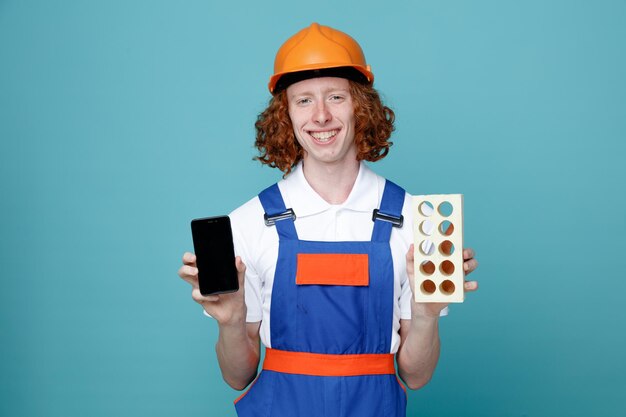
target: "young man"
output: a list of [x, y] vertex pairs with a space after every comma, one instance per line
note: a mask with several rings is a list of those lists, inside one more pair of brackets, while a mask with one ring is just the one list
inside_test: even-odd
[[[283, 170], [285, 178], [231, 213], [241, 291], [235, 293], [204, 297], [199, 294], [194, 254], [185, 253], [179, 275], [194, 286], [192, 296], [218, 322], [219, 334], [216, 350], [224, 380], [235, 389], [244, 389], [257, 375], [261, 342], [267, 347], [262, 371], [249, 391], [236, 402], [238, 416], [405, 416], [406, 394], [397, 379], [394, 358], [398, 365], [398, 374], [409, 388], [416, 389], [430, 381], [439, 357], [438, 319], [446, 304], [420, 304], [413, 301], [413, 258], [410, 196], [398, 186], [373, 173], [362, 161], [375, 161], [387, 155], [394, 118], [393, 112], [382, 104], [372, 85], [373, 76], [359, 45], [347, 35], [331, 28], [314, 24], [291, 37], [278, 52], [269, 88], [273, 96], [267, 109], [258, 117], [256, 142], [261, 162]], [[472, 249], [464, 249], [466, 274], [478, 267]], [[477, 290], [477, 282], [467, 281], [465, 291]], [[390, 218], [373, 217], [374, 208]], [[404, 217], [404, 225], [387, 221]]]

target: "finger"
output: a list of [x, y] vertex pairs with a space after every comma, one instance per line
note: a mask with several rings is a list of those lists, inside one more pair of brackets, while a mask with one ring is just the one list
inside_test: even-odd
[[406, 254], [406, 267], [407, 273], [411, 281], [412, 280], [414, 279], [414, 246], [415, 245], [411, 244]]
[[198, 273], [198, 268], [194, 266], [186, 265], [184, 265], [179, 268], [179, 274], [181, 278], [190, 277], [197, 277]]
[[196, 258], [195, 254], [189, 252], [185, 252], [183, 256], [183, 264], [187, 265], [196, 266]]
[[236, 267], [238, 274], [239, 288], [241, 289], [242, 288], [244, 284], [245, 278], [246, 265], [245, 264], [242, 260], [240, 256], [237, 256], [235, 260]]
[[476, 281], [466, 281], [464, 284], [464, 290], [467, 292], [472, 292], [478, 290], [478, 282]]
[[240, 256], [237, 256], [235, 260], [237, 271], [240, 272], [245, 273], [246, 267], [245, 263], [242, 260]]
[[406, 268], [410, 287], [413, 294], [415, 293], [415, 289], [414, 268], [414, 246], [415, 245], [411, 244], [406, 254]]
[[192, 291], [192, 296], [193, 300], [200, 304], [206, 303], [207, 302], [211, 303], [219, 301], [219, 295], [209, 295], [205, 296], [201, 294], [199, 288], [194, 288]]
[[477, 260], [475, 259], [471, 259], [464, 262], [463, 267], [466, 274], [466, 275], [474, 271], [478, 266], [479, 265]]
[[179, 268], [178, 273], [180, 277], [194, 286], [198, 286], [198, 270], [195, 266], [184, 265]]
[[465, 248], [463, 252], [463, 256], [464, 260], [468, 260], [473, 258], [475, 257], [475, 253], [473, 249], [471, 248]]

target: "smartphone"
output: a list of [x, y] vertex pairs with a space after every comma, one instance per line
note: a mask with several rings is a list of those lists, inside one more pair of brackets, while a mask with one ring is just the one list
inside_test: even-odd
[[239, 287], [235, 259], [231, 224], [228, 216], [212, 217], [191, 220], [191, 226], [199, 280], [199, 288], [202, 295], [218, 294], [238, 291]]

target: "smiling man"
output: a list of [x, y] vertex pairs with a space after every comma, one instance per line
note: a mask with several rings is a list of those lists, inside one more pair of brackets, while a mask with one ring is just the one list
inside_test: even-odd
[[[240, 284], [240, 292], [203, 297], [198, 290], [195, 256], [185, 252], [179, 275], [193, 286], [193, 297], [219, 324], [219, 337], [216, 348], [223, 379], [235, 389], [244, 389], [257, 377], [261, 343], [266, 347], [263, 369], [249, 391], [235, 402], [238, 415], [243, 417], [262, 416], [406, 416], [406, 393], [395, 373], [413, 390], [429, 382], [439, 358], [438, 319], [447, 306], [439, 303], [419, 304], [412, 298], [413, 276], [412, 223], [401, 218], [411, 219], [411, 196], [398, 186], [374, 173], [363, 161], [375, 162], [388, 154], [394, 119], [394, 111], [383, 105], [373, 85], [374, 77], [357, 42], [343, 32], [314, 23], [289, 39], [278, 51], [269, 87], [272, 96], [268, 108], [258, 116], [256, 144], [261, 162], [284, 172], [286, 177], [231, 213]], [[466, 274], [478, 267], [472, 249], [464, 249]], [[465, 291], [477, 290], [476, 281], [466, 281]]]

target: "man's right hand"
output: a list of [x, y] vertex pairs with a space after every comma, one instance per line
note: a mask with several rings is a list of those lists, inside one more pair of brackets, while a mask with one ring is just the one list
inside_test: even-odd
[[238, 292], [204, 296], [200, 293], [198, 279], [198, 269], [196, 263], [196, 255], [188, 252], [183, 255], [183, 264], [177, 274], [192, 286], [192, 298], [201, 305], [207, 313], [218, 321], [219, 335], [216, 350], [219, 364], [224, 379], [233, 389], [242, 390], [253, 380], [257, 373], [260, 355], [260, 339], [259, 334], [260, 322], [246, 323], [246, 315], [247, 311], [244, 294], [244, 280], [246, 267], [240, 257], [236, 257], [235, 261], [238, 274], [239, 288]]
[[235, 292], [216, 295], [211, 295], [203, 296], [200, 292], [198, 280], [198, 271], [195, 254], [186, 251], [183, 256], [183, 264], [178, 271], [178, 275], [192, 286], [192, 298], [203, 307], [207, 314], [216, 319], [220, 325], [229, 325], [245, 323], [247, 310], [245, 305], [244, 290], [244, 283], [246, 267], [240, 257], [236, 257], [235, 263], [238, 274], [239, 286], [239, 290]]

